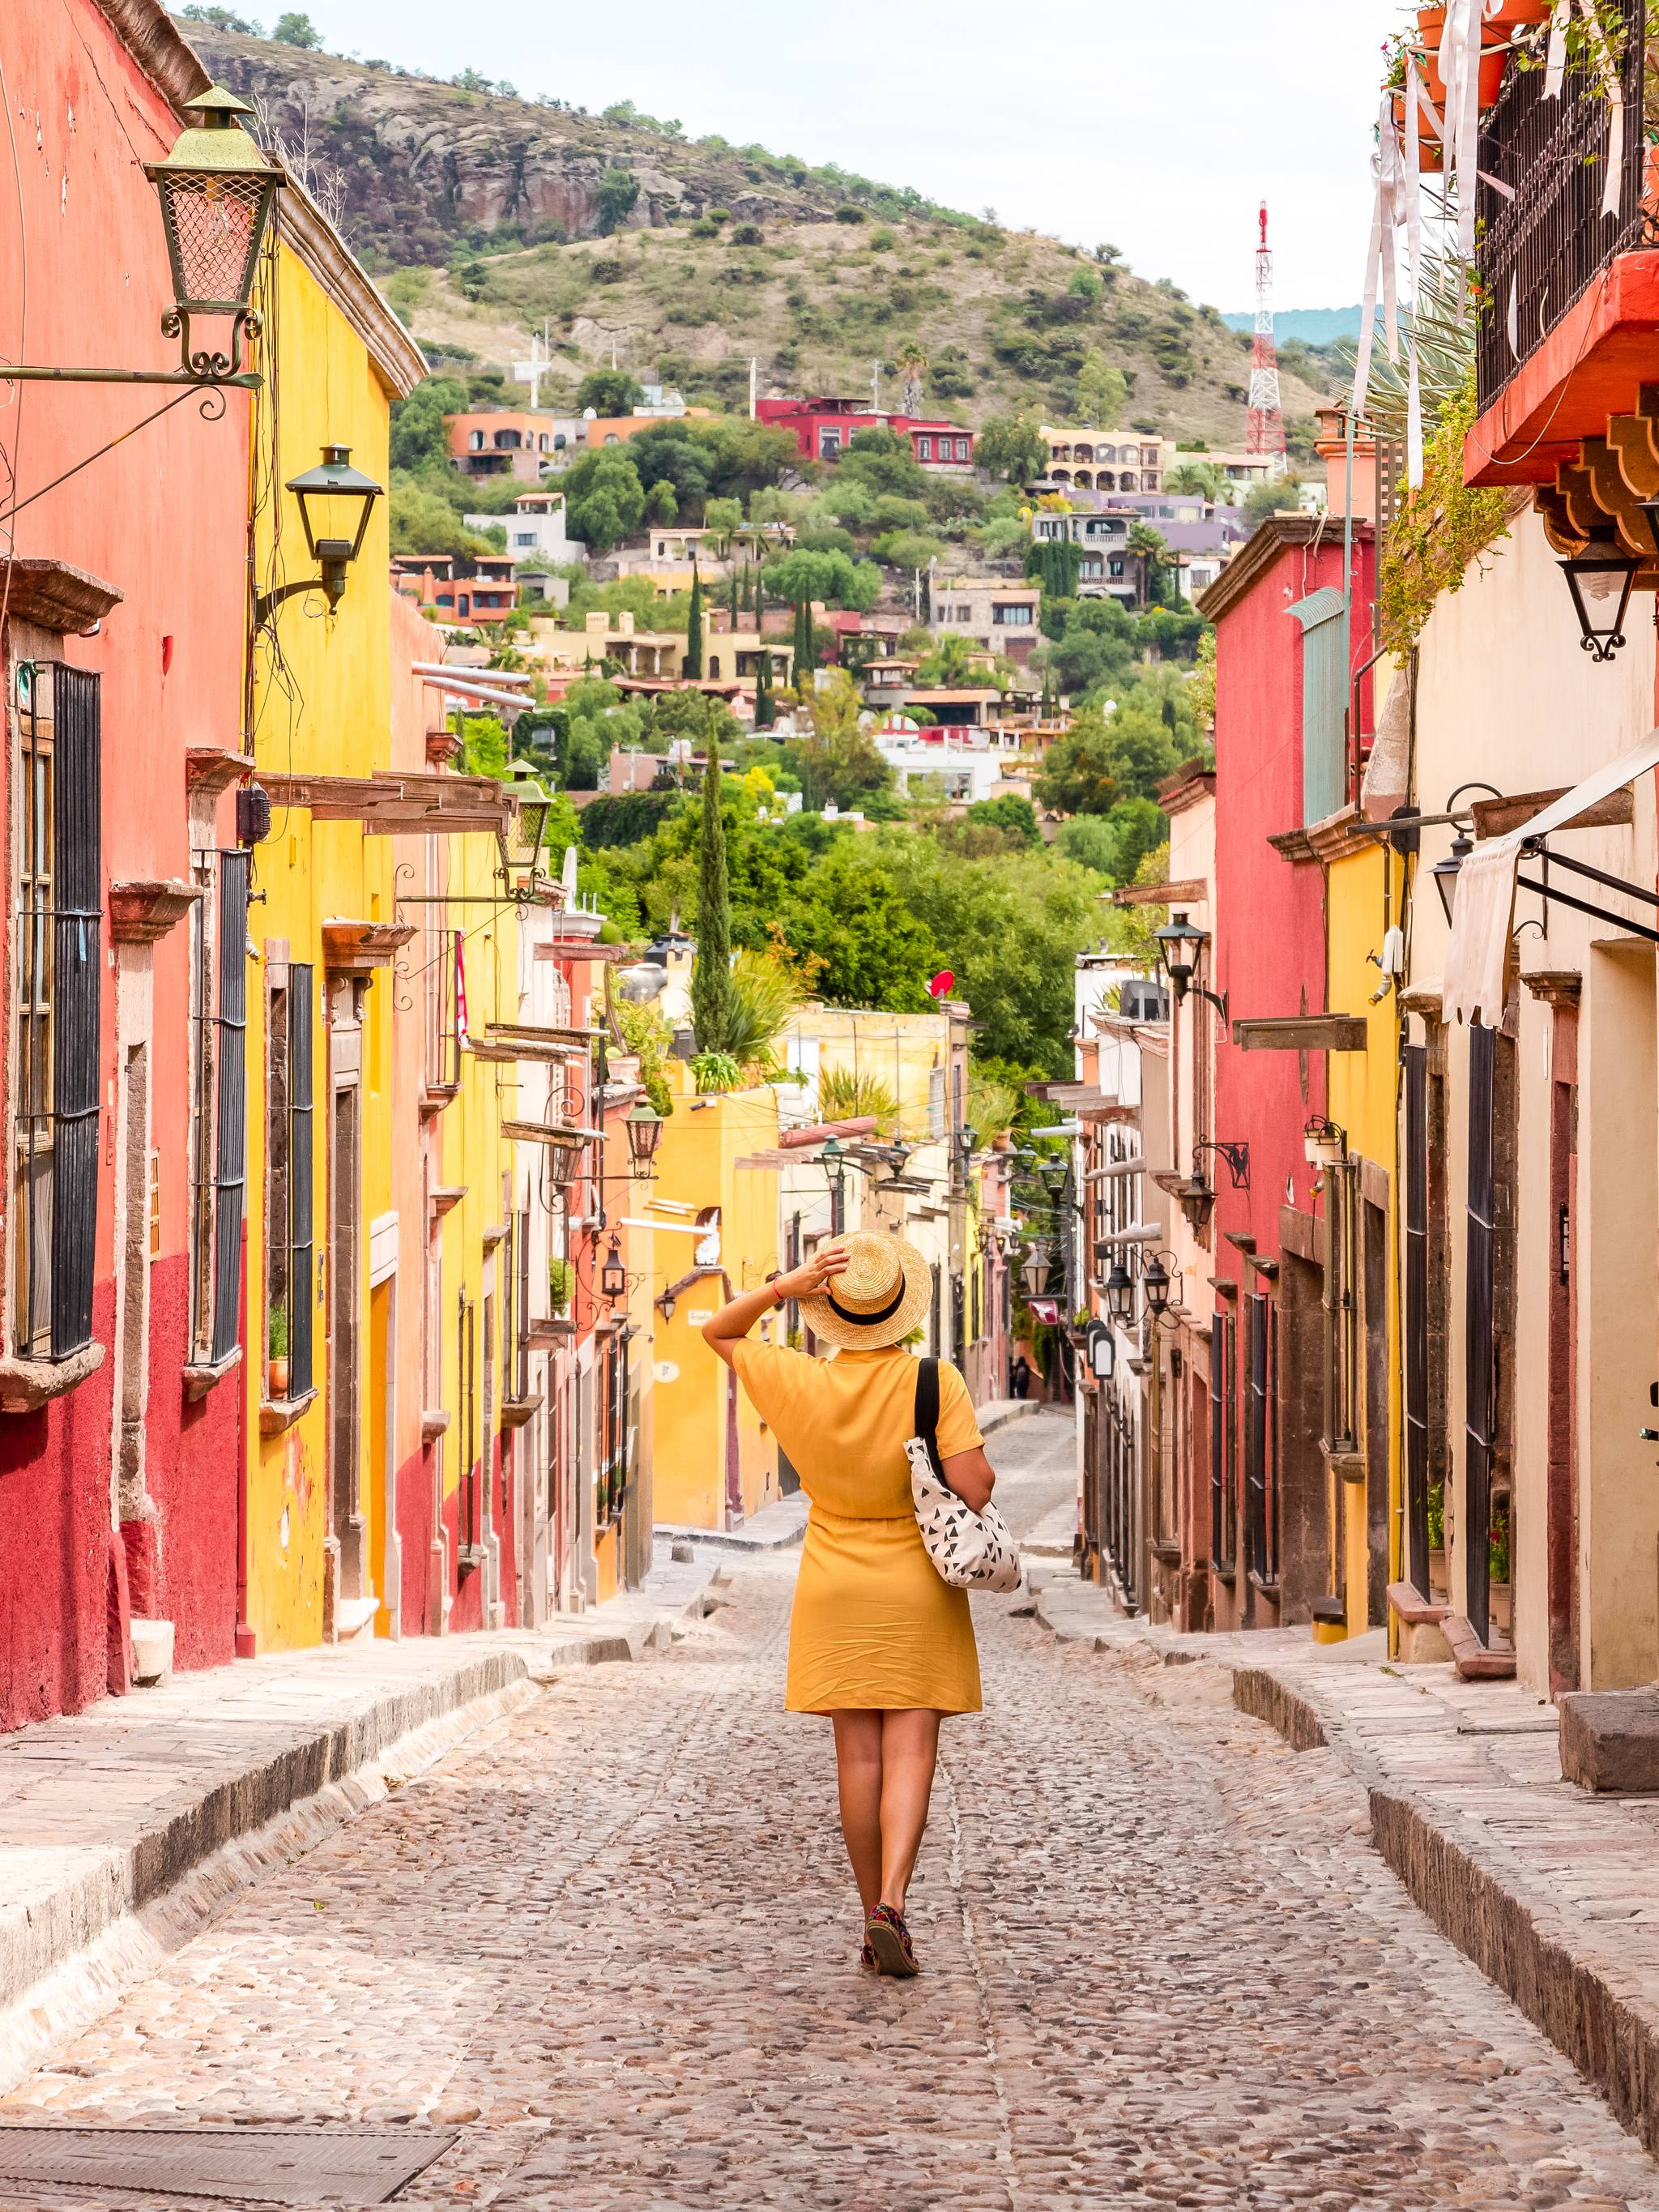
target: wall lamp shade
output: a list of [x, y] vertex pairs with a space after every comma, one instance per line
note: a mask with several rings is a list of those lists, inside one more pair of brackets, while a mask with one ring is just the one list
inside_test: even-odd
[[1339, 1166], [1346, 1156], [1346, 1131], [1325, 1116], [1314, 1115], [1304, 1128], [1304, 1156], [1309, 1164], [1322, 1170]]
[[659, 1146], [664, 1125], [663, 1118], [647, 1100], [640, 1100], [625, 1120], [631, 1164], [636, 1171], [648, 1169]]
[[1042, 1296], [1047, 1289], [1050, 1271], [1050, 1262], [1047, 1255], [1039, 1251], [1034, 1251], [1022, 1267], [1021, 1274], [1022, 1284], [1027, 1297]]
[[1473, 849], [1473, 841], [1461, 835], [1454, 839], [1449, 855], [1435, 865], [1431, 873], [1443, 905], [1448, 924], [1451, 924], [1454, 919], [1457, 883], [1462, 864]]
[[614, 1302], [626, 1295], [628, 1278], [620, 1254], [618, 1240], [613, 1234], [607, 1255], [600, 1271], [600, 1288], [602, 1296], [608, 1301]]
[[1625, 644], [1624, 623], [1640, 562], [1626, 552], [1615, 530], [1609, 525], [1593, 532], [1582, 552], [1560, 562], [1581, 627], [1583, 647], [1597, 661], [1606, 663]]
[[1121, 1255], [1115, 1261], [1103, 1287], [1109, 1312], [1113, 1321], [1125, 1327], [1133, 1320], [1135, 1300], [1134, 1285]]
[[288, 481], [287, 488], [298, 503], [310, 556], [326, 568], [331, 559], [349, 563], [361, 553], [374, 504], [383, 495], [383, 487], [350, 465], [349, 447], [331, 445], [324, 447], [322, 463]]
[[[164, 161], [146, 165], [145, 173], [158, 191], [175, 297], [174, 307], [162, 320], [167, 336], [182, 336], [185, 368], [200, 376], [228, 372], [236, 366], [242, 329], [251, 326], [250, 305], [258, 260], [272, 219], [276, 192], [288, 181], [282, 167], [270, 162], [240, 124], [253, 110], [223, 87], [212, 86], [189, 106], [200, 120], [184, 130]], [[191, 315], [233, 317], [237, 329], [228, 354], [191, 353], [189, 324]]]
[[1176, 913], [1164, 927], [1155, 933], [1161, 960], [1177, 1001], [1183, 1000], [1193, 981], [1198, 949], [1207, 940], [1207, 933], [1190, 924], [1185, 913]]

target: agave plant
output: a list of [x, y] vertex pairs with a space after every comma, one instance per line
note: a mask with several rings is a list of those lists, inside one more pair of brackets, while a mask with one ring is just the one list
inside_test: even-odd
[[823, 1121], [873, 1117], [878, 1135], [889, 1136], [896, 1132], [900, 1103], [892, 1087], [878, 1076], [844, 1065], [821, 1069], [818, 1079], [818, 1110]]
[[967, 1105], [968, 1121], [983, 1143], [1005, 1133], [1012, 1127], [1024, 1099], [1015, 1085], [970, 1072]]
[[[1404, 438], [1407, 426], [1409, 359], [1416, 356], [1425, 434], [1431, 437], [1447, 404], [1461, 395], [1474, 355], [1478, 313], [1503, 313], [1502, 303], [1490, 302], [1477, 307], [1472, 301], [1470, 267], [1455, 257], [1425, 252], [1421, 255], [1415, 301], [1399, 314], [1402, 354], [1399, 364], [1390, 361], [1379, 338], [1372, 351], [1364, 413], [1367, 422], [1387, 436]], [[1334, 349], [1352, 366], [1358, 349], [1348, 340]]]
[[725, 1041], [726, 1050], [741, 1065], [769, 1067], [774, 1062], [777, 1043], [793, 1013], [807, 997], [806, 987], [794, 970], [770, 955], [744, 948], [738, 952], [732, 964], [730, 1019]]

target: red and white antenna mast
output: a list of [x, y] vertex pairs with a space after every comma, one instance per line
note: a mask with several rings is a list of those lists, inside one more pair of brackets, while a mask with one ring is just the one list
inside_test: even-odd
[[1249, 392], [1246, 451], [1272, 456], [1276, 463], [1274, 474], [1282, 473], [1285, 448], [1273, 324], [1272, 254], [1267, 243], [1267, 208], [1264, 200], [1259, 210], [1259, 243], [1255, 257], [1256, 304], [1252, 370]]

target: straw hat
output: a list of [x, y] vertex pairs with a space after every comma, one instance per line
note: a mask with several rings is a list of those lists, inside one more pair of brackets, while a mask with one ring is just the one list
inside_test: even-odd
[[848, 1350], [880, 1348], [896, 1344], [915, 1329], [927, 1311], [933, 1297], [933, 1279], [927, 1261], [912, 1243], [890, 1232], [858, 1231], [837, 1239], [832, 1248], [845, 1251], [849, 1264], [822, 1295], [800, 1298], [799, 1310], [806, 1324], [821, 1341]]

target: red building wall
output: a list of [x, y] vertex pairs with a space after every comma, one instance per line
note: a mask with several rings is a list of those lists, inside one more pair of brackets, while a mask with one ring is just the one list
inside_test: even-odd
[[[13, 554], [82, 568], [125, 594], [94, 635], [64, 640], [64, 658], [103, 676], [103, 890], [112, 882], [189, 878], [185, 753], [196, 746], [240, 750], [250, 395], [235, 392], [213, 422], [193, 395], [15, 516]], [[156, 198], [140, 166], [168, 152], [182, 120], [92, 0], [7, 0], [0, 26], [12, 114], [20, 118], [21, 205], [11, 162], [0, 161], [0, 351], [17, 361], [168, 368], [178, 358], [159, 321], [172, 296]], [[113, 1524], [112, 1487], [116, 987], [106, 926], [101, 1040], [103, 1103], [94, 1323], [105, 1364], [72, 1392], [31, 1416], [0, 1413], [0, 1729], [82, 1705], [102, 1692], [109, 1672]], [[179, 1663], [195, 1666], [228, 1656], [234, 1619], [238, 1450], [234, 1383], [188, 1406], [181, 1385], [190, 1209], [188, 930], [182, 925], [153, 948], [153, 1012], [148, 1043], [152, 1146], [159, 1154], [159, 1255], [152, 1269], [148, 1430], [156, 1601], [177, 1623]], [[173, 397], [157, 387], [20, 386], [0, 416], [0, 454], [23, 500]], [[181, 94], [204, 82], [161, 21], [148, 27], [151, 58]], [[12, 889], [3, 896], [4, 1070], [11, 1068]], [[9, 1255], [0, 1292], [0, 1334], [14, 1343]], [[16, 751], [8, 721], [5, 846], [9, 850], [9, 770]], [[0, 1182], [9, 1255], [9, 1178]], [[10, 646], [2, 638], [9, 716]]]

